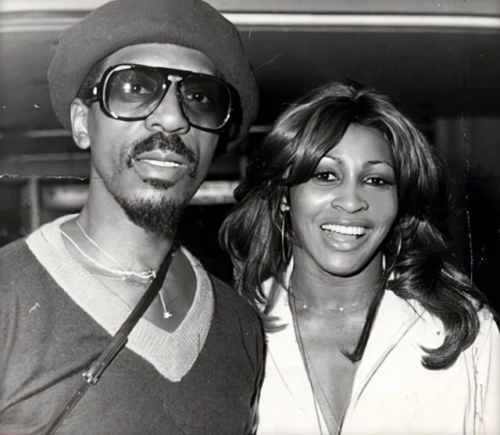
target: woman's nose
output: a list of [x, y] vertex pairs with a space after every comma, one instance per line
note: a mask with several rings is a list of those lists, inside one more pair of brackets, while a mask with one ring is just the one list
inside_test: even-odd
[[339, 209], [351, 214], [364, 210], [368, 209], [369, 205], [367, 201], [363, 197], [360, 188], [357, 184], [353, 182], [354, 183], [346, 183], [337, 187], [335, 190], [335, 195], [331, 202], [332, 207]]

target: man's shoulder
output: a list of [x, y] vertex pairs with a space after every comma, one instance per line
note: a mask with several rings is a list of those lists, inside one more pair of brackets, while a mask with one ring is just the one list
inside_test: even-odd
[[12, 242], [0, 248], [0, 272], [1, 274], [0, 279], [17, 271], [21, 271], [26, 265], [26, 263], [35, 260], [26, 242], [26, 239], [22, 238]]
[[248, 321], [260, 323], [259, 315], [256, 312], [246, 300], [235, 290], [229, 285], [215, 276], [209, 273], [210, 278], [213, 286], [215, 297], [215, 302], [216, 306], [223, 307], [237, 313], [240, 317], [244, 316]]
[[24, 238], [19, 238], [5, 245], [0, 248], [0, 258], [11, 252], [15, 252], [19, 250], [22, 250], [25, 245], [26, 247], [26, 239]]
[[225, 312], [232, 311], [240, 314], [245, 314], [251, 317], [259, 317], [247, 301], [242, 297], [228, 284], [207, 270], [200, 260], [189, 250], [185, 247], [181, 246], [182, 253], [186, 256], [199, 282], [197, 284], [207, 282], [212, 286], [215, 303], [215, 309]]
[[46, 286], [48, 274], [46, 270], [38, 260], [31, 250], [24, 238], [15, 241], [1, 248], [0, 249], [0, 296], [4, 302], [11, 297], [18, 299], [29, 293], [33, 293], [37, 289], [42, 289]]
[[[230, 347], [234, 350], [233, 346], [238, 346], [242, 344], [246, 349], [245, 353], [252, 361], [253, 369], [256, 377], [258, 377], [263, 364], [264, 346], [264, 331], [262, 321], [259, 315], [244, 298], [237, 293], [238, 292], [221, 280], [213, 275], [209, 274], [213, 286], [215, 303], [214, 310], [214, 320], [213, 324], [218, 325], [212, 330], [217, 334], [212, 334], [212, 337], [217, 337], [218, 341], [222, 335]], [[238, 352], [233, 352], [233, 356], [238, 354]]]
[[9, 317], [12, 321], [21, 313], [31, 313], [30, 308], [41, 304], [46, 305], [45, 302], [50, 301], [51, 296], [50, 292], [45, 291], [46, 277], [45, 270], [33, 254], [27, 244], [25, 239], [20, 239], [0, 248], [0, 322], [1, 328], [5, 327], [5, 322], [9, 323]]
[[209, 276], [213, 286], [216, 297], [223, 299], [226, 303], [233, 304], [240, 306], [245, 310], [249, 309], [253, 311], [249, 304], [228, 284], [209, 272], [207, 272]]

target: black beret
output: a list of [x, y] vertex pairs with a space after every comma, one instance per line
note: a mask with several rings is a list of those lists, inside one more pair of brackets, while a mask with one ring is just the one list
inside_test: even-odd
[[258, 89], [255, 77], [235, 26], [210, 5], [200, 0], [116, 0], [102, 6], [91, 13], [80, 22], [64, 31], [60, 36], [58, 46], [49, 68], [48, 77], [53, 108], [61, 124], [67, 129], [71, 129], [70, 114], [70, 105], [93, 66], [105, 57], [126, 46], [148, 43], [169, 43], [198, 50], [208, 57], [220, 71], [224, 79], [238, 91], [241, 107], [241, 120], [236, 141], [245, 134], [256, 117], [258, 108]]

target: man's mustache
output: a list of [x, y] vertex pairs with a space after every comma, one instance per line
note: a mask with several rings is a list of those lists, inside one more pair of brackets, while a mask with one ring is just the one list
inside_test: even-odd
[[166, 136], [161, 133], [157, 133], [151, 136], [150, 136], [143, 140], [136, 143], [132, 148], [127, 159], [127, 166], [131, 167], [133, 160], [143, 153], [153, 151], [155, 150], [168, 151], [175, 153], [186, 159], [189, 164], [197, 164], [198, 160], [195, 154], [186, 146], [178, 135]]

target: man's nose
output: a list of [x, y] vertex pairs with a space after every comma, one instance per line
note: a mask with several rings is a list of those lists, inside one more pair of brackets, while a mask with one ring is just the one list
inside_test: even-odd
[[367, 201], [362, 197], [362, 193], [360, 191], [360, 187], [354, 182], [346, 182], [339, 186], [335, 190], [335, 195], [331, 202], [332, 207], [339, 209], [351, 214], [368, 209], [369, 205]]
[[145, 119], [146, 128], [153, 132], [160, 132], [175, 134], [184, 134], [188, 132], [190, 128], [190, 125], [182, 110], [177, 94], [177, 87], [176, 83], [171, 83], [167, 92], [158, 107], [154, 111], [154, 112]]

